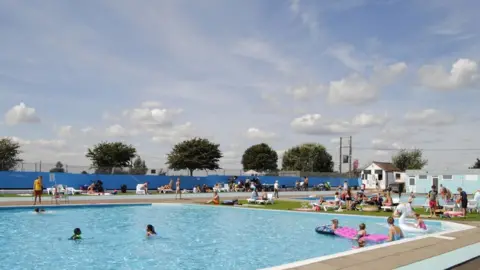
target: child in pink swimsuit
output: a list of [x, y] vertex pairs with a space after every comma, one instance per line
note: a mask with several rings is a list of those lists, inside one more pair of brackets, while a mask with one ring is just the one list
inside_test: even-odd
[[420, 217], [420, 214], [416, 213], [415, 214], [415, 218], [417, 222], [416, 227], [419, 228], [426, 230], [427, 228], [424, 222]]

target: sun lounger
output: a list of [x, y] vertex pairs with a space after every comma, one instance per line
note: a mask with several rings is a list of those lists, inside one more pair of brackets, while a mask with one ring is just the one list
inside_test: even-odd
[[165, 194], [169, 193], [173, 193], [175, 191], [172, 189], [160, 189], [159, 187], [158, 192], [161, 193]]
[[274, 199], [273, 194], [267, 194], [267, 200], [256, 200], [256, 203], [259, 204], [274, 204]]

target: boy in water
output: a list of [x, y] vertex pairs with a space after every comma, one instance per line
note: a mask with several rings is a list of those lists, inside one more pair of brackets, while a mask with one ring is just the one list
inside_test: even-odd
[[68, 239], [71, 240], [78, 240], [82, 239], [82, 235], [81, 237], [82, 232], [81, 232], [80, 228], [75, 228], [73, 232], [75, 233]]
[[33, 210], [37, 213], [43, 213], [46, 211], [43, 209], [36, 208]]

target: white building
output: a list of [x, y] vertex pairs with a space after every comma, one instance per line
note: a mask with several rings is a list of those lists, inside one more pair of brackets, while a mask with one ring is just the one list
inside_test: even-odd
[[376, 189], [378, 184], [378, 189], [386, 189], [391, 183], [396, 182], [404, 182], [407, 177], [406, 174], [396, 167], [391, 163], [385, 162], [380, 162], [374, 161], [368, 166], [363, 169], [361, 172], [362, 185], [363, 183], [367, 189]]

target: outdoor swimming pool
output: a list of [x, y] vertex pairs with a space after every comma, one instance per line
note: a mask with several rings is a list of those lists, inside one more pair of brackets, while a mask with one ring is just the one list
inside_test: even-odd
[[[328, 224], [333, 217], [340, 219], [340, 225], [357, 227], [359, 223], [365, 222], [369, 233], [386, 234], [387, 230], [385, 218], [276, 211], [253, 210], [228, 207], [216, 207], [189, 205], [162, 204], [151, 206], [84, 207], [52, 209], [52, 213], [36, 214], [30, 209], [20, 209], [0, 210], [0, 252], [3, 269], [77, 269], [218, 269], [231, 270], [235, 269], [250, 270], [279, 265], [305, 259], [351, 250], [353, 243], [349, 240], [315, 233], [314, 228], [319, 225]], [[145, 239], [145, 227], [149, 223], [156, 227], [159, 237], [152, 239]], [[82, 229], [84, 240], [77, 242], [67, 240], [76, 226]], [[434, 233], [447, 229], [442, 222], [427, 221], [427, 225]]]

